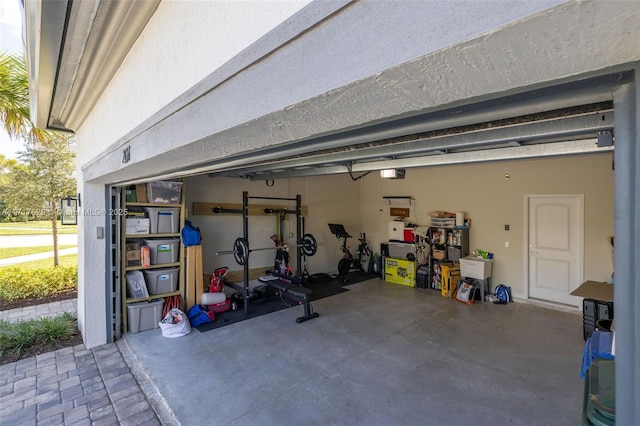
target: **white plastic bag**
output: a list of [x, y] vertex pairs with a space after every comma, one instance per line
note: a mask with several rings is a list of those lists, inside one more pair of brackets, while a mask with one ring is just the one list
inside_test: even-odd
[[173, 308], [164, 317], [159, 324], [162, 331], [162, 335], [165, 337], [174, 338], [183, 336], [189, 334], [191, 331], [191, 326], [188, 317], [179, 309]]

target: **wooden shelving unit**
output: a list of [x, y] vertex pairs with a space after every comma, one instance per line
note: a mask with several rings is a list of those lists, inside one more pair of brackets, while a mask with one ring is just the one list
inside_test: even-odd
[[[126, 245], [128, 241], [144, 239], [153, 239], [180, 238], [180, 232], [172, 233], [141, 234], [129, 235], [126, 234], [126, 216], [122, 216], [121, 233], [121, 239], [122, 243], [121, 252], [121, 261], [122, 269], [121, 274], [122, 314], [123, 333], [126, 333], [128, 329], [127, 312], [127, 304], [130, 303], [146, 301], [178, 295], [182, 295], [184, 299], [186, 285], [185, 280], [185, 250], [180, 240], [178, 258], [177, 262], [150, 265], [150, 267], [136, 266], [126, 266]], [[169, 268], [171, 267], [180, 267], [178, 282], [178, 287], [176, 291], [159, 294], [154, 294], [144, 298], [127, 298], [126, 272], [133, 271], [141, 271], [155, 269]], [[181, 203], [159, 203], [137, 202], [126, 202], [126, 196], [125, 189], [122, 188], [121, 198], [122, 202], [122, 209], [127, 209], [133, 207], [142, 207], [175, 208], [179, 209], [179, 230], [184, 227], [186, 215], [184, 186], [182, 186]]]

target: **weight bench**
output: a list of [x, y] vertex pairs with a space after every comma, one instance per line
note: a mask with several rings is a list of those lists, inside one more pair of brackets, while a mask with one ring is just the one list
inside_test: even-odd
[[305, 287], [301, 287], [295, 284], [278, 279], [264, 279], [261, 277], [258, 281], [276, 290], [280, 296], [281, 300], [288, 305], [287, 301], [297, 304], [302, 304], [304, 308], [304, 316], [297, 318], [295, 322], [300, 323], [308, 320], [319, 317], [319, 314], [314, 312], [309, 300], [309, 296], [313, 293], [311, 290]]

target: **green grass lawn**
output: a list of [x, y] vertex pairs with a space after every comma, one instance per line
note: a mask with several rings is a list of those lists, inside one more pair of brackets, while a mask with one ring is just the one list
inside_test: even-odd
[[[32, 221], [30, 222], [22, 222], [0, 223], [0, 236], [7, 235], [36, 235], [51, 234], [52, 230], [51, 221]], [[58, 234], [77, 234], [77, 225], [62, 225], [58, 221]]]
[[[53, 267], [53, 257], [50, 258], [33, 261], [16, 264], [7, 266], [5, 267], [18, 267], [22, 269], [33, 269]], [[72, 254], [70, 255], [60, 256], [59, 260], [60, 266], [78, 266], [78, 254]]]
[[[20, 256], [38, 253], [48, 252], [53, 250], [51, 246], [38, 246], [36, 247], [27, 247], [5, 248], [0, 248], [0, 259], [2, 259]], [[60, 245], [59, 248], [60, 250], [68, 248], [77, 247], [77, 245]]]

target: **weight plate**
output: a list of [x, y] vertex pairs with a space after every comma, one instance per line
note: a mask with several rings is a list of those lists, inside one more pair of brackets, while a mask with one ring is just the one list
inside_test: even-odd
[[241, 237], [236, 239], [233, 246], [233, 251], [234, 257], [236, 261], [239, 265], [244, 265], [248, 263], [249, 253], [249, 246], [247, 240]]
[[302, 251], [304, 255], [309, 256], [314, 256], [317, 251], [317, 242], [315, 238], [312, 234], [305, 234], [302, 238], [301, 242], [302, 244]]

